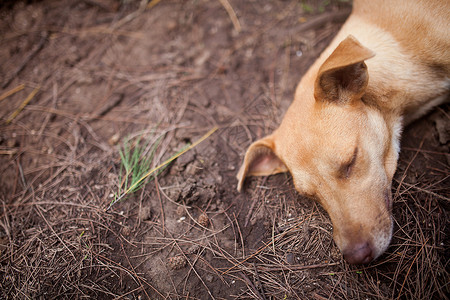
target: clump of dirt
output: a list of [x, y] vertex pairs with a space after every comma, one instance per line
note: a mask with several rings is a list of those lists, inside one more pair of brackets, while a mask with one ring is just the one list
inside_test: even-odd
[[[295, 87], [302, 75], [333, 37], [349, 13], [351, 4], [344, 1], [278, 1], [192, 0], [186, 1], [45, 0], [41, 1], [10, 1], [0, 6], [0, 224], [0, 287], [5, 298], [54, 298], [241, 299], [373, 299], [444, 299], [448, 293], [448, 267], [449, 247], [447, 229], [449, 190], [448, 104], [443, 106], [406, 129], [398, 168], [393, 187], [395, 224], [393, 241], [386, 254], [369, 266], [357, 267], [346, 264], [333, 241], [331, 224], [324, 210], [313, 201], [298, 196], [288, 174], [249, 180], [244, 193], [236, 192], [236, 174], [248, 144], [276, 128], [292, 99]], [[196, 141], [214, 126], [220, 129], [199, 145], [181, 156], [145, 187], [107, 210], [120, 184], [120, 145], [126, 137], [162, 138], [153, 163], [155, 167], [188, 144]]]

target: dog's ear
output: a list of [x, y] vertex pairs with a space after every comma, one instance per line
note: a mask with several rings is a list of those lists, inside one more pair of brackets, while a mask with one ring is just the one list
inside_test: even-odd
[[268, 136], [253, 143], [248, 149], [245, 156], [244, 161], [237, 175], [238, 183], [238, 191], [241, 191], [245, 178], [249, 176], [266, 176], [284, 172], [287, 172], [288, 170], [284, 163], [280, 160], [274, 152], [274, 142], [272, 136]]
[[315, 83], [314, 92], [314, 96], [317, 101], [324, 100], [339, 103], [347, 103], [356, 99], [360, 99], [364, 93], [368, 83], [368, 77], [367, 67], [364, 61], [373, 57], [375, 53], [360, 44], [354, 37], [350, 35], [340, 43], [334, 51], [325, 61], [320, 68]]

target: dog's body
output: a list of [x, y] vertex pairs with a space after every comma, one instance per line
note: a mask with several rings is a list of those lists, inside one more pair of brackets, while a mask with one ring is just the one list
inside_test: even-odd
[[388, 246], [392, 235], [391, 199], [391, 183], [397, 164], [401, 131], [404, 125], [421, 116], [434, 106], [447, 100], [450, 88], [450, 0], [396, 1], [355, 0], [352, 13], [336, 37], [303, 77], [296, 90], [295, 97], [279, 128], [270, 135], [252, 144], [248, 150], [238, 176], [240, 191], [246, 176], [263, 176], [288, 171], [292, 173], [294, 185], [299, 192], [317, 198], [330, 215], [334, 228], [334, 239], [349, 263], [367, 263], [382, 254]]

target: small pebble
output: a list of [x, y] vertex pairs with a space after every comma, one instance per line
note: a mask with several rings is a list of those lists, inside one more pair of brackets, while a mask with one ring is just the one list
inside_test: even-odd
[[116, 145], [118, 142], [120, 138], [120, 134], [118, 133], [115, 134], [109, 138], [108, 143], [112, 146]]
[[197, 253], [200, 249], [200, 245], [192, 245], [187, 251], [188, 254], [193, 254]]
[[178, 206], [176, 210], [177, 215], [180, 216], [184, 216], [186, 212], [185, 211], [185, 207], [183, 206]]
[[130, 227], [128, 226], [124, 226], [121, 231], [124, 236], [126, 236], [130, 235], [131, 231]]
[[198, 218], [198, 223], [204, 227], [208, 227], [209, 225], [209, 221], [210, 223], [208, 216], [204, 213], [202, 213]]
[[167, 261], [167, 265], [170, 266], [168, 267], [174, 270], [178, 270], [186, 266], [187, 261], [186, 261], [185, 257], [181, 255], [176, 255], [178, 256], [169, 257]]

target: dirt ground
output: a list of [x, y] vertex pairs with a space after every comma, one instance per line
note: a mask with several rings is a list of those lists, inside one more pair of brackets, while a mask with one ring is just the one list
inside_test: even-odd
[[[319, 205], [296, 194], [288, 174], [249, 180], [244, 193], [237, 193], [235, 177], [248, 144], [276, 128], [291, 101], [295, 87], [302, 75], [336, 33], [350, 11], [351, 3], [344, 1], [207, 0], [165, 1], [99, 0], [46, 0], [42, 1], [7, 1], [0, 5], [0, 282], [2, 299], [432, 299], [449, 299], [449, 247], [448, 220], [450, 193], [449, 141], [450, 129], [449, 105], [443, 105], [405, 130], [398, 170], [393, 183], [395, 228], [392, 244], [381, 258], [366, 266], [352, 266], [344, 262], [332, 238], [332, 227], [327, 215]], [[125, 139], [140, 137], [147, 141], [160, 141], [151, 166], [156, 166], [187, 145], [196, 141], [216, 125], [219, 129], [198, 146], [184, 154], [142, 189], [106, 210], [121, 184], [119, 149]]]

